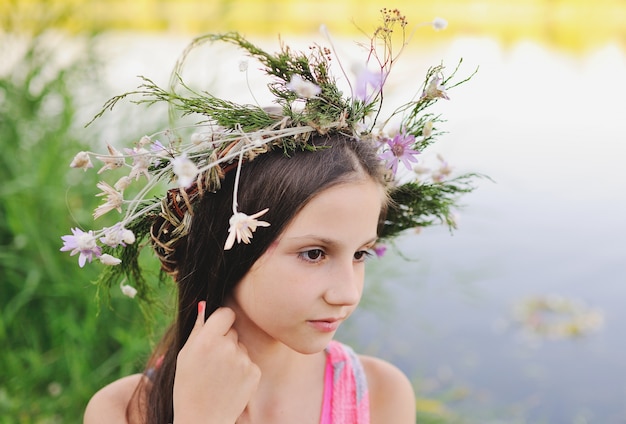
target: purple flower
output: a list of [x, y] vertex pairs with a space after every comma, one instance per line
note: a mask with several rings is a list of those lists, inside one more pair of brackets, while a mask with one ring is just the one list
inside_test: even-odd
[[101, 249], [96, 243], [96, 239], [92, 231], [85, 232], [77, 228], [71, 228], [73, 235], [66, 235], [61, 237], [64, 243], [64, 244], [60, 251], [70, 251], [70, 257], [78, 253], [79, 253], [79, 265], [82, 269], [86, 261], [91, 262], [94, 256], [98, 257], [101, 256]]
[[357, 73], [355, 84], [355, 98], [366, 103], [368, 102], [368, 86], [371, 86], [373, 91], [372, 93], [374, 96], [382, 90], [385, 78], [384, 72], [374, 72], [363, 66]]
[[420, 154], [420, 152], [410, 148], [415, 141], [415, 137], [402, 131], [396, 134], [393, 139], [385, 139], [388, 146], [387, 150], [380, 154], [380, 158], [386, 162], [388, 168], [390, 168], [395, 176], [398, 164], [401, 160], [408, 170], [412, 168], [410, 162], [417, 162], [417, 159], [413, 156]]
[[386, 253], [387, 247], [386, 245], [382, 244], [376, 244], [373, 249], [377, 257], [382, 257]]
[[160, 157], [165, 157], [171, 154], [169, 151], [160, 141], [156, 140], [151, 144], [150, 149], [151, 152]]

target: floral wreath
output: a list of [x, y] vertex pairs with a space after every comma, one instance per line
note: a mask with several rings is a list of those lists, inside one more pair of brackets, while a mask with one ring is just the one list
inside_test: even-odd
[[[379, 238], [383, 243], [404, 231], [442, 222], [455, 229], [453, 210], [460, 195], [472, 191], [473, 173], [450, 178], [452, 169], [439, 155], [440, 165], [429, 173], [422, 167], [411, 169], [417, 158], [441, 133], [434, 125], [443, 119], [426, 110], [440, 99], [449, 99], [448, 90], [468, 80], [473, 75], [455, 84], [450, 83], [459, 67], [445, 78], [443, 64], [431, 67], [413, 99], [395, 110], [387, 120], [379, 121], [385, 83], [394, 64], [408, 42], [405, 17], [397, 10], [382, 9], [382, 22], [370, 38], [365, 64], [352, 83], [339, 64], [351, 90], [349, 98], [342, 95], [330, 70], [334, 48], [313, 45], [308, 55], [293, 51], [283, 44], [279, 52], [272, 55], [252, 44], [238, 33], [209, 34], [194, 39], [177, 62], [171, 77], [169, 90], [162, 89], [146, 77], [137, 90], [114, 97], [107, 102], [94, 120], [128, 96], [140, 96], [136, 103], [149, 105], [165, 101], [172, 111], [179, 111], [183, 115], [200, 115], [203, 119], [194, 125], [195, 132], [185, 141], [171, 129], [147, 135], [123, 152], [108, 144], [108, 154], [81, 151], [75, 156], [70, 166], [86, 170], [93, 167], [92, 158], [104, 163], [97, 174], [121, 168], [130, 170], [112, 185], [103, 181], [96, 183], [104, 202], [93, 212], [94, 220], [114, 210], [123, 216], [117, 224], [97, 230], [71, 229], [72, 234], [61, 237], [65, 245], [60, 249], [78, 257], [79, 267], [96, 259], [107, 266], [98, 281], [110, 287], [118, 281], [124, 295], [146, 299], [151, 291], [139, 265], [139, 253], [150, 239], [165, 272], [174, 272], [167, 264], [176, 245], [189, 231], [194, 204], [204, 193], [219, 190], [226, 171], [236, 168], [233, 208], [228, 237], [224, 242], [224, 249], [230, 249], [236, 243], [250, 243], [256, 230], [271, 224], [260, 219], [268, 208], [249, 215], [237, 209], [237, 193], [241, 165], [272, 149], [279, 148], [288, 153], [298, 149], [316, 150], [310, 141], [312, 135], [338, 133], [364, 141], [377, 143], [381, 160], [388, 170], [388, 184], [393, 207], [389, 209]], [[236, 45], [263, 65], [265, 73], [274, 78], [268, 86], [280, 113], [255, 105], [241, 105], [189, 88], [179, 75], [185, 59], [192, 49], [207, 42], [224, 42]], [[131, 200], [125, 198], [125, 189], [145, 179], [145, 183]], [[155, 197], [152, 192], [163, 182], [173, 185], [164, 195]], [[425, 24], [443, 30], [447, 24], [442, 18]], [[399, 118], [400, 124], [394, 132], [388, 129], [391, 118]], [[402, 45], [397, 53], [393, 50], [398, 37]], [[183, 95], [174, 90], [178, 84], [187, 92]], [[400, 175], [400, 163], [410, 171]], [[247, 71], [247, 62], [242, 62], [239, 70]], [[384, 244], [378, 244], [377, 252], [384, 250]]]

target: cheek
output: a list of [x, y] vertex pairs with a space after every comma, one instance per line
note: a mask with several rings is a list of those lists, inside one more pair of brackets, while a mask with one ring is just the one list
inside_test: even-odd
[[285, 309], [291, 309], [298, 299], [299, 287], [301, 287], [300, 275], [291, 268], [284, 264], [266, 263], [260, 267], [249, 273], [246, 277], [238, 286], [235, 291], [235, 295], [238, 302], [242, 307], [255, 314], [274, 314]]

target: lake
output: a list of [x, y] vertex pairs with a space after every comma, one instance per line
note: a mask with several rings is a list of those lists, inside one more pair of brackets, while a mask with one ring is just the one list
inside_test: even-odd
[[[462, 56], [481, 70], [470, 82], [454, 90], [445, 109], [447, 135], [434, 147], [462, 171], [473, 170], [489, 175], [495, 182], [481, 181], [478, 190], [464, 199], [458, 230], [451, 235], [445, 228], [433, 228], [403, 237], [396, 247], [412, 260], [406, 261], [392, 255], [371, 263], [370, 285], [378, 304], [358, 312], [344, 336], [368, 352], [389, 358], [414, 378], [422, 392], [445, 400], [469, 422], [588, 423], [626, 423], [626, 178], [626, 81], [626, 55], [612, 45], [584, 54], [570, 55], [528, 43], [503, 48], [489, 39], [460, 39], [444, 47], [442, 54], [448, 64]], [[517, 322], [515, 310], [537, 296], [571, 308], [546, 312], [543, 317], [553, 328], [586, 315], [600, 320], [580, 336], [544, 337]]]

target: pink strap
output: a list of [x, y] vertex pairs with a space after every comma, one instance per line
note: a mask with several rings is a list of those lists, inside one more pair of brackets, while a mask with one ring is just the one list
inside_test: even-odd
[[366, 377], [359, 359], [351, 348], [333, 340], [326, 349], [327, 359], [325, 374], [324, 396], [321, 420], [321, 424], [369, 424], [369, 400]]
[[333, 368], [331, 360], [327, 356], [325, 371], [324, 383], [323, 400], [321, 422], [320, 424], [332, 424], [332, 398], [333, 376]]

